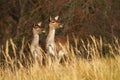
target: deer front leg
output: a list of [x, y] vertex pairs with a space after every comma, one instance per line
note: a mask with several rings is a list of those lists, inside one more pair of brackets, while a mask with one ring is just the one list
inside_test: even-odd
[[54, 46], [52, 45], [48, 45], [47, 52], [48, 53], [54, 56], [55, 56], [55, 51], [54, 53], [55, 49], [54, 51]]

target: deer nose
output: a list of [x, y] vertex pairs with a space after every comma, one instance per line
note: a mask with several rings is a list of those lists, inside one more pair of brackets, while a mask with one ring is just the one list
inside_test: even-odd
[[45, 33], [47, 31], [44, 30], [41, 32]]
[[60, 28], [63, 28], [63, 24], [62, 25], [61, 23]]

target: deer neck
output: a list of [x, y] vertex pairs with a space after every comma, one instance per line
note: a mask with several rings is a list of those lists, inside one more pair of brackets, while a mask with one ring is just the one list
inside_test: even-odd
[[39, 46], [39, 35], [38, 34], [34, 34], [33, 36], [32, 45], [35, 46]]
[[50, 26], [49, 31], [47, 38], [47, 41], [45, 42], [50, 43], [54, 43], [55, 33], [55, 29], [51, 27]]

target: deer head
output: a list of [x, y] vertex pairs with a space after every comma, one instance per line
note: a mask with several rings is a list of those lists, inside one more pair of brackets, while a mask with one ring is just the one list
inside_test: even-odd
[[49, 26], [54, 29], [61, 28], [63, 27], [63, 24], [59, 23], [58, 20], [59, 16], [57, 16], [54, 18], [50, 17], [50, 21]]
[[45, 31], [41, 26], [42, 23], [40, 21], [38, 24], [34, 24], [33, 30], [33, 34], [38, 34], [45, 33]]

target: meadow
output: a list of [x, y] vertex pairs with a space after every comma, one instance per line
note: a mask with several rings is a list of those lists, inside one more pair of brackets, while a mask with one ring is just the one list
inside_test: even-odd
[[[63, 0], [0, 0], [0, 11], [1, 9], [0, 16], [0, 80], [120, 80], [120, 0]], [[56, 37], [69, 35], [69, 38], [65, 50], [66, 55], [60, 61], [60, 58], [56, 58], [56, 60], [52, 61], [50, 55], [46, 53], [42, 48], [40, 55], [36, 60], [31, 53], [29, 48], [31, 43], [30, 43], [33, 37], [32, 33], [33, 25], [41, 21], [42, 21], [41, 27], [48, 31], [49, 21], [50, 17], [60, 16], [59, 22], [63, 24], [64, 28], [60, 29], [56, 31]], [[48, 32], [40, 35], [40, 40], [45, 41]], [[40, 42], [41, 47], [44, 43]], [[73, 32], [75, 36], [72, 36]]]
[[[94, 36], [90, 36], [89, 39], [85, 40], [79, 39], [74, 37], [74, 43], [70, 43], [68, 40], [68, 42], [66, 50], [66, 59], [61, 63], [57, 60], [56, 60], [53, 62], [50, 61], [50, 57], [43, 51], [40, 53], [46, 55], [41, 55], [39, 59], [37, 59], [37, 63], [29, 54], [31, 54], [29, 51], [29, 50], [30, 49], [26, 50], [25, 41], [25, 37], [21, 42], [21, 46], [18, 46], [20, 47], [18, 50], [18, 47], [13, 40], [11, 39], [7, 40], [5, 46], [0, 47], [0, 66], [0, 80], [120, 80], [120, 45], [119, 40], [118, 38], [114, 38], [112, 42], [108, 42], [108, 41], [103, 39], [102, 37], [96, 38]], [[44, 56], [47, 56], [44, 58], [45, 65], [42, 64]], [[28, 46], [29, 47], [29, 44], [27, 44]]]

